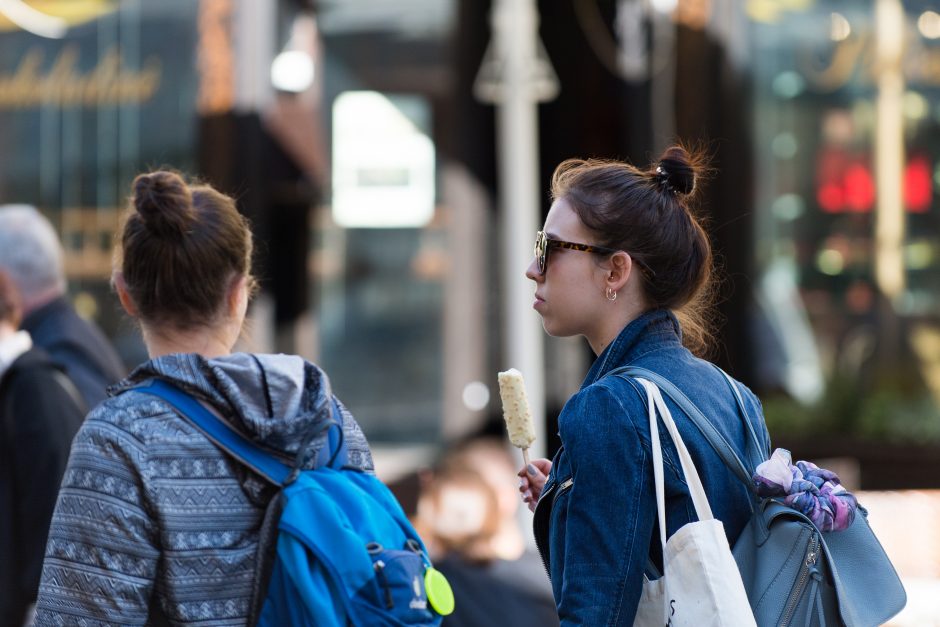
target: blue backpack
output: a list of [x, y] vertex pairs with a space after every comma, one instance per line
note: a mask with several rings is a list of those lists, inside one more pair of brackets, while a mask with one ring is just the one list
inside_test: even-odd
[[225, 424], [193, 398], [166, 381], [155, 380], [134, 389], [162, 398], [227, 453], [281, 489], [267, 509], [261, 533], [259, 559], [250, 623], [271, 627], [314, 625], [319, 627], [376, 626], [437, 626], [453, 609], [453, 594], [443, 575], [432, 566], [422, 542], [389, 489], [372, 475], [344, 466], [347, 457], [336, 403], [332, 404], [328, 438], [314, 470], [299, 470], [304, 446], [293, 467], [287, 467]]

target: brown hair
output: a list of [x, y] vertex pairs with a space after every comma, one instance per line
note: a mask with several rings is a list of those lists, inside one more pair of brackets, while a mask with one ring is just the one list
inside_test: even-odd
[[711, 337], [713, 293], [712, 276], [712, 254], [709, 239], [693, 208], [699, 180], [706, 174], [705, 156], [680, 146], [671, 146], [647, 171], [619, 161], [591, 159], [569, 159], [559, 165], [552, 176], [551, 191], [552, 199], [564, 198], [579, 217], [583, 224], [597, 236], [596, 244], [627, 252], [649, 270], [640, 272], [644, 292], [653, 307], [672, 309], [680, 321], [685, 345], [699, 356], [707, 353]]
[[22, 305], [20, 295], [17, 287], [8, 273], [4, 271], [0, 270], [0, 321], [9, 323], [18, 328], [21, 320], [22, 310]]
[[242, 275], [253, 283], [250, 272], [252, 249], [251, 233], [247, 221], [237, 210], [234, 200], [205, 184], [187, 184], [180, 174], [168, 170], [138, 175], [132, 185], [133, 195], [121, 238], [120, 265], [127, 289], [142, 321], [160, 326], [169, 325], [178, 329], [189, 329], [212, 324], [221, 312], [225, 297], [233, 279]]

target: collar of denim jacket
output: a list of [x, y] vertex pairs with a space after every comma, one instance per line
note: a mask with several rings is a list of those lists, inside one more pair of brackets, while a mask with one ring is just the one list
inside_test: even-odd
[[626, 325], [595, 361], [584, 380], [581, 389], [593, 384], [613, 369], [630, 364], [638, 357], [665, 344], [681, 343], [681, 326], [672, 311], [665, 309], [654, 309], [641, 315]]

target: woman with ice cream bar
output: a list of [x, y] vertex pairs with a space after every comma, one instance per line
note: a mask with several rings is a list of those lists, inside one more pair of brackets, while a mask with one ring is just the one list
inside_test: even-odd
[[[533, 460], [520, 471], [522, 497], [535, 512], [535, 540], [550, 576], [561, 625], [633, 625], [647, 563], [662, 567], [645, 391], [633, 379], [610, 375], [615, 369], [628, 365], [644, 367], [670, 380], [697, 405], [740, 456], [744, 453], [744, 426], [738, 414], [734, 392], [716, 367], [699, 357], [708, 346], [707, 326], [712, 257], [708, 238], [693, 210], [701, 160], [681, 147], [671, 147], [647, 170], [616, 161], [568, 160], [557, 167], [552, 182], [553, 203], [541, 231], [536, 234], [535, 257], [525, 274], [535, 285], [535, 309], [541, 315], [545, 331], [552, 336], [584, 336], [597, 357], [578, 392], [568, 400], [559, 417], [560, 449], [552, 460]], [[741, 533], [750, 512], [747, 492], [701, 435], [671, 402], [667, 401], [702, 479], [715, 517], [722, 521], [730, 543]], [[695, 517], [671, 440], [663, 434], [667, 532], [668, 536]], [[762, 446], [769, 450], [769, 441], [758, 399], [741, 384], [736, 385], [752, 418]]]

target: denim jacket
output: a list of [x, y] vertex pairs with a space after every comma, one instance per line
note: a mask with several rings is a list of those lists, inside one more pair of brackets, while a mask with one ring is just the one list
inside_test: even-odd
[[[595, 361], [577, 394], [570, 398], [558, 419], [561, 444], [536, 509], [534, 522], [536, 542], [551, 579], [561, 625], [632, 625], [642, 588], [644, 571], [649, 559], [661, 569], [662, 559], [658, 528], [646, 393], [636, 381], [606, 374], [625, 365], [641, 366], [666, 377], [688, 396], [743, 458], [745, 447], [745, 431], [732, 390], [720, 372], [709, 363], [693, 356], [682, 344], [679, 323], [670, 311], [657, 310], [646, 313], [629, 324]], [[746, 488], [731, 472], [688, 418], [667, 398], [667, 403], [704, 485], [714, 516], [723, 522], [730, 543], [734, 543], [751, 514]], [[667, 536], [696, 518], [674, 446], [660, 422], [664, 458]], [[762, 447], [769, 452], [769, 439], [758, 399], [742, 385], [738, 384]]]

